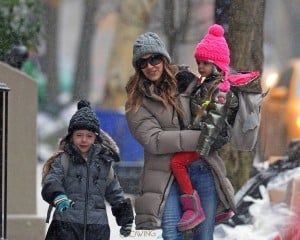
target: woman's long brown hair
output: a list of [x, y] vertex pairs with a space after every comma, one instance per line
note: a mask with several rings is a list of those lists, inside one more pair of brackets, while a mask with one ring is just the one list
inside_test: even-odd
[[[164, 65], [163, 70], [163, 74], [160, 81], [151, 84], [149, 89], [152, 97], [161, 102], [166, 108], [169, 104], [173, 106], [177, 113], [182, 116], [183, 115], [183, 111], [180, 103], [177, 99], [177, 81], [175, 77], [176, 74], [179, 70], [176, 65], [169, 64], [165, 58], [163, 58], [163, 63]], [[127, 96], [126, 112], [133, 111], [138, 111], [146, 94], [146, 91], [144, 83], [146, 79], [142, 71], [136, 68], [134, 75], [131, 76], [126, 86]], [[155, 93], [154, 88], [157, 87], [160, 91], [159, 95]]]

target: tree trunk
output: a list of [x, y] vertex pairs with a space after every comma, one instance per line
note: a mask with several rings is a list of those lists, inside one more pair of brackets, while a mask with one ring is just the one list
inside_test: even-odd
[[105, 107], [116, 108], [124, 107], [124, 105], [126, 98], [125, 86], [130, 76], [133, 74], [131, 60], [132, 62], [132, 46], [135, 40], [146, 28], [157, 0], [122, 0], [118, 25], [116, 31], [115, 40], [109, 60], [105, 96], [101, 105]]
[[[263, 33], [264, 19], [265, 1], [259, 0], [245, 1], [247, 0], [232, 0], [230, 8], [229, 21], [228, 42], [231, 54], [231, 67], [239, 71], [247, 71], [251, 70], [262, 71], [263, 63]], [[253, 160], [255, 153], [251, 152], [240, 152], [235, 150], [228, 144], [221, 152], [225, 159], [229, 175], [235, 189], [239, 189], [249, 178], [252, 170]]]
[[230, 8], [231, 2], [233, 0], [216, 0], [215, 3], [215, 23], [220, 25], [223, 26], [223, 27], [225, 31], [225, 35], [224, 33], [226, 40], [228, 37], [228, 21]]
[[230, 9], [229, 24], [229, 37], [228, 41], [231, 52], [231, 66], [237, 70], [242, 71], [253, 70], [262, 71], [263, 63], [263, 30], [264, 22], [265, 0], [254, 0], [250, 1], [242, 0], [232, 0]]
[[51, 108], [57, 104], [57, 98], [59, 94], [58, 70], [57, 61], [57, 31], [58, 11], [60, 3], [60, 0], [46, 0], [44, 4], [45, 4], [45, 9], [47, 9], [45, 12], [45, 33], [47, 53], [45, 56], [43, 63], [45, 71], [47, 77], [46, 94], [45, 101], [47, 106], [50, 104], [49, 108]]
[[80, 43], [78, 51], [76, 68], [75, 73], [75, 78], [73, 90], [73, 101], [76, 101], [80, 99], [88, 99], [90, 90], [91, 80], [90, 68], [91, 64], [91, 52], [92, 42], [96, 28], [95, 20], [95, 16], [97, 12], [99, 4], [100, 6], [99, 0], [84, 0], [85, 7], [84, 8], [84, 18], [82, 26], [81, 34]]
[[170, 0], [163, 0], [163, 30], [166, 36], [167, 40], [168, 51], [174, 62], [178, 62], [178, 43], [183, 42], [186, 37], [189, 25], [190, 18], [188, 17], [191, 11], [191, 7], [192, 3], [191, 0], [176, 0], [178, 1]]

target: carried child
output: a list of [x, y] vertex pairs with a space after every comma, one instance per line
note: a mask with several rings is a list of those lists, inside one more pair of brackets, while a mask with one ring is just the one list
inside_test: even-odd
[[[180, 200], [182, 205], [183, 213], [182, 217], [177, 226], [179, 231], [184, 231], [192, 229], [205, 220], [205, 213], [201, 205], [201, 200], [197, 192], [193, 188], [187, 170], [187, 166], [200, 158], [204, 160], [211, 152], [217, 150], [230, 141], [231, 136], [230, 131], [235, 122], [236, 115], [239, 109], [239, 95], [237, 89], [239, 85], [244, 85], [258, 78], [259, 73], [255, 72], [244, 74], [238, 74], [233, 77], [230, 76], [229, 68], [230, 60], [230, 52], [226, 41], [224, 37], [224, 30], [220, 25], [214, 24], [209, 29], [208, 33], [198, 44], [195, 50], [194, 55], [200, 76], [191, 94], [191, 108], [192, 122], [189, 129], [202, 131], [198, 143], [198, 147], [196, 152], [179, 152], [175, 154], [171, 160], [171, 169], [177, 181], [182, 194]], [[215, 220], [216, 224], [228, 219], [235, 214], [230, 208], [225, 211], [217, 215]], [[190, 81], [186, 76], [182, 77], [182, 81]], [[179, 89], [186, 84], [179, 81]]]

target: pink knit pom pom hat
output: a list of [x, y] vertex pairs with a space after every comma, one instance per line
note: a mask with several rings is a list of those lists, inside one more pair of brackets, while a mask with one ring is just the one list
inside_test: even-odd
[[217, 24], [215, 24], [209, 27], [208, 32], [205, 36], [197, 45], [194, 52], [194, 56], [197, 61], [206, 61], [211, 62], [214, 64], [224, 72], [224, 82], [221, 83], [219, 87], [220, 90], [225, 92], [229, 90], [230, 86], [228, 79], [230, 59], [230, 52], [225, 38], [224, 37], [224, 31], [223, 27]]

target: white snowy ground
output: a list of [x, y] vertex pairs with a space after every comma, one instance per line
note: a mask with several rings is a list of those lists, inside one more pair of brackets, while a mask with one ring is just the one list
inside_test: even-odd
[[[116, 225], [115, 218], [112, 216], [109, 204], [107, 206], [107, 212], [108, 214], [111, 231], [111, 235], [110, 239], [113, 240], [125, 240], [123, 239], [130, 240], [162, 240], [161, 234], [160, 230], [153, 231], [143, 230], [133, 230], [130, 236], [126, 238], [122, 237], [119, 235], [119, 231], [120, 227]], [[38, 216], [45, 219], [47, 213], [48, 205], [42, 198], [40, 192], [41, 194], [41, 180], [42, 164], [38, 163], [36, 168], [37, 172], [37, 188], [36, 186], [37, 194], [37, 212]], [[48, 226], [48, 224], [44, 223], [46, 224], [46, 230]], [[131, 198], [134, 196], [127, 196]]]
[[[291, 213], [288, 209], [285, 204], [274, 205], [270, 204], [270, 200], [266, 189], [262, 184], [259, 189], [262, 197], [262, 199], [253, 199], [250, 197], [245, 197], [244, 201], [249, 201], [254, 203], [249, 207], [249, 211], [253, 219], [253, 223], [250, 225], [239, 225], [233, 228], [226, 225], [218, 225], [215, 230], [214, 240], [237, 240], [241, 239], [246, 240], [272, 240], [279, 234], [278, 229], [282, 228]], [[114, 218], [111, 213], [110, 206], [107, 204], [107, 210], [111, 231], [111, 240], [125, 240], [123, 239], [132, 240], [162, 240], [161, 234], [161, 230], [152, 231], [142, 230], [133, 230], [130, 236], [126, 238], [119, 236], [119, 227], [116, 223]], [[42, 164], [38, 163], [36, 168], [37, 172], [37, 212], [38, 216], [45, 219], [48, 207], [48, 205], [41, 197], [41, 178]], [[290, 180], [292, 178], [296, 176], [300, 176], [300, 167], [286, 172], [282, 174], [272, 181], [272, 185], [279, 185]], [[131, 194], [126, 196], [130, 198], [134, 198]], [[47, 230], [48, 225], [46, 225]]]

